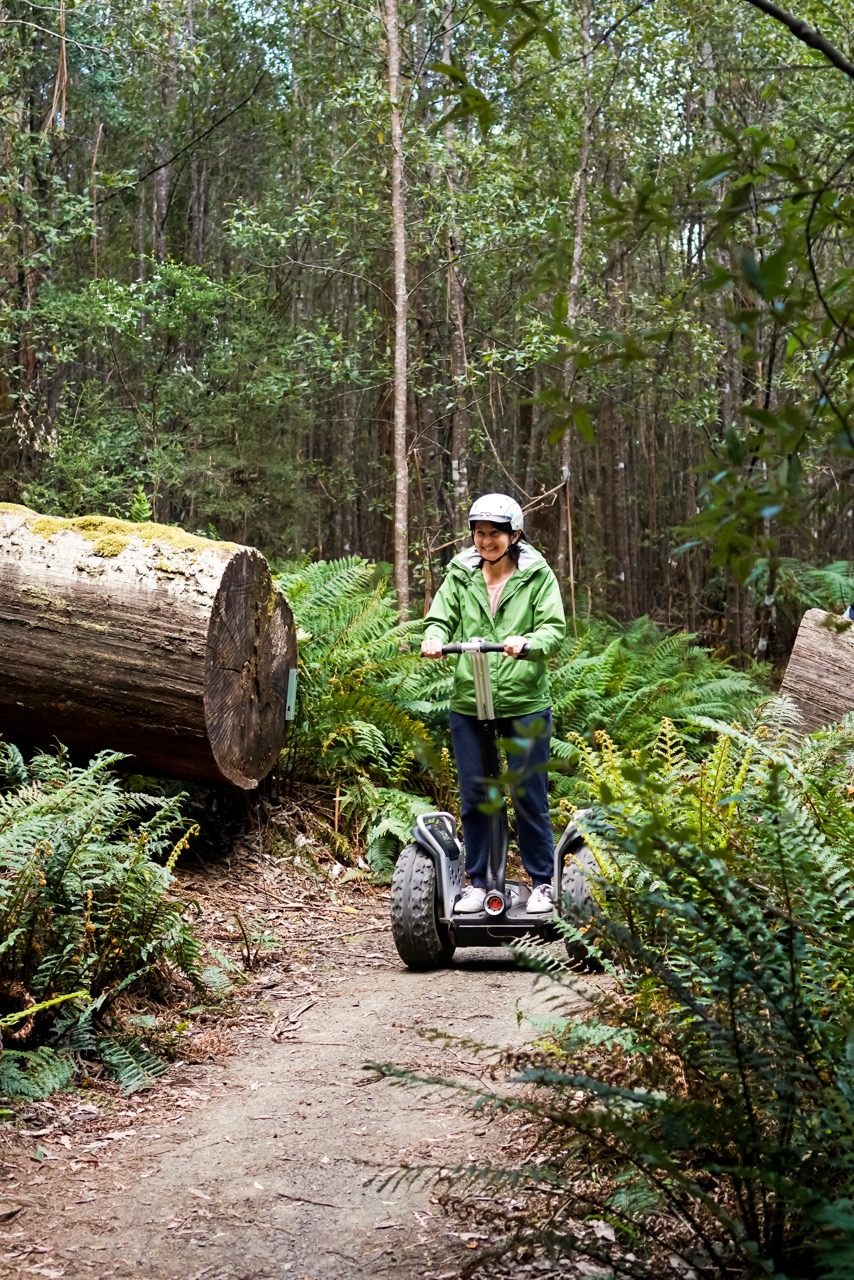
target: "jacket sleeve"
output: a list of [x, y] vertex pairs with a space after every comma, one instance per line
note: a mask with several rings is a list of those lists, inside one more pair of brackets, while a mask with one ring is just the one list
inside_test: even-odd
[[564, 639], [566, 631], [566, 619], [557, 579], [549, 567], [545, 572], [532, 601], [533, 623], [533, 632], [528, 636], [530, 656], [536, 658], [546, 658], [557, 651]]
[[451, 642], [458, 636], [461, 622], [461, 605], [457, 587], [452, 577], [446, 577], [436, 594], [425, 618], [424, 638], [437, 638], [444, 644]]
[[452, 577], [446, 577], [433, 599], [424, 621], [424, 640], [435, 639], [447, 644], [456, 637], [460, 628], [460, 596]]

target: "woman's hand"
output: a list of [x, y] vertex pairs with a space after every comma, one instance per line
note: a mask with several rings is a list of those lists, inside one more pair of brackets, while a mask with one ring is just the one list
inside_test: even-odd
[[504, 639], [504, 656], [509, 656], [515, 658], [521, 657], [524, 650], [527, 646], [529, 642], [527, 638], [520, 636], [512, 636]]
[[440, 658], [442, 655], [442, 641], [434, 637], [428, 637], [423, 640], [421, 646], [421, 655], [430, 658]]

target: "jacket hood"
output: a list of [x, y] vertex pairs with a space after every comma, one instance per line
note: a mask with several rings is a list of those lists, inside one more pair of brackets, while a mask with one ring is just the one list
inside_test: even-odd
[[[546, 565], [545, 558], [527, 542], [523, 542], [520, 547], [520, 555], [517, 569], [523, 573]], [[468, 574], [480, 569], [481, 563], [481, 557], [474, 547], [465, 549], [452, 559], [449, 569], [457, 568]]]

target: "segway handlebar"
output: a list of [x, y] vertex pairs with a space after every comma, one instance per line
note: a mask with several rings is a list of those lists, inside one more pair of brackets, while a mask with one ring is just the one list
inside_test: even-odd
[[[479, 639], [474, 639], [469, 641], [455, 642], [442, 646], [441, 652], [443, 656], [467, 653], [504, 653], [504, 647], [503, 643], [490, 642]], [[520, 656], [524, 656], [528, 651], [526, 647]]]
[[504, 644], [477, 640], [462, 642], [456, 642], [442, 646], [442, 656], [457, 654], [477, 652], [484, 653], [504, 653]]

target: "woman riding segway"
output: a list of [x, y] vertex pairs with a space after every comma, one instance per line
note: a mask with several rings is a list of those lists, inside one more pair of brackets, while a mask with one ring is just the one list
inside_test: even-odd
[[[565, 633], [565, 616], [556, 578], [543, 557], [523, 539], [523, 512], [517, 501], [503, 494], [488, 494], [475, 501], [468, 515], [474, 546], [454, 558], [428, 613], [421, 653], [430, 658], [442, 657], [442, 645], [479, 638], [503, 644], [503, 653], [489, 658], [496, 718], [501, 736], [510, 744], [507, 755], [509, 770], [519, 778], [513, 794], [520, 856], [534, 888], [525, 905], [528, 915], [551, 914], [554, 843], [548, 807], [548, 763], [552, 726], [549, 688], [545, 659], [559, 648]], [[454, 906], [454, 916], [483, 911], [490, 851], [490, 817], [483, 807], [488, 798], [484, 781], [487, 774], [478, 723], [472, 662], [465, 652], [457, 659], [450, 715], [450, 727], [459, 780], [466, 868], [470, 884]]]

